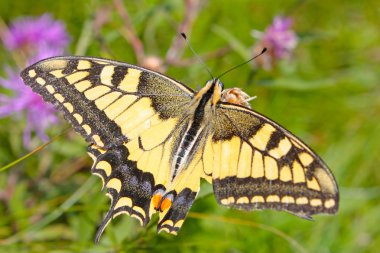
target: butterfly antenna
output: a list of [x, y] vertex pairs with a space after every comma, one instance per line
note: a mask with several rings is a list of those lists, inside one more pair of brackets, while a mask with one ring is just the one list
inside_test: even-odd
[[226, 74], [246, 64], [250, 62], [263, 54], [267, 51], [267, 48], [263, 48], [263, 50], [261, 52], [250, 59], [230, 69], [224, 72], [215, 79], [219, 79]]
[[214, 78], [207, 66], [204, 62], [195, 51], [191, 45], [185, 33], [181, 33], [181, 35], [184, 39], [189, 47], [193, 53], [197, 58], [200, 63], [204, 66], [208, 73], [211, 77], [213, 80]]

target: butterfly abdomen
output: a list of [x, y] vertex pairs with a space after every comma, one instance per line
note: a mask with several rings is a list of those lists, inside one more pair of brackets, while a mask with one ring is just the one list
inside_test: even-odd
[[199, 141], [203, 135], [203, 127], [198, 124], [194, 124], [194, 121], [187, 130], [181, 139], [177, 149], [175, 153], [174, 159], [175, 163], [172, 172], [172, 180], [174, 179], [180, 170], [186, 169], [189, 164], [193, 159], [195, 152], [198, 148], [200, 142]]

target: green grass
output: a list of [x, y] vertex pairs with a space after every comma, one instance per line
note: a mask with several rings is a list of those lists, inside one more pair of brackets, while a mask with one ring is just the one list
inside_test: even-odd
[[[195, 202], [182, 229], [177, 237], [155, 233], [155, 217], [148, 228], [141, 228], [135, 220], [122, 215], [110, 223], [98, 246], [93, 243], [95, 231], [109, 205], [109, 201], [100, 190], [102, 182], [90, 173], [91, 160], [86, 156], [86, 143], [72, 129], [42, 150], [0, 174], [0, 252], [7, 252], [206, 252], [376, 252], [380, 247], [380, 175], [378, 167], [380, 160], [380, 35], [379, 8], [376, 0], [358, 1], [220, 1], [204, 1], [191, 29], [187, 32], [193, 46], [211, 70], [216, 75], [250, 57], [250, 49], [255, 42], [250, 35], [251, 29], [264, 30], [276, 15], [286, 13], [295, 19], [294, 28], [301, 39], [291, 62], [281, 63], [272, 72], [256, 71], [252, 80], [250, 64], [223, 76], [225, 87], [242, 87], [248, 94], [259, 96], [251, 104], [255, 110], [280, 123], [310, 145], [327, 163], [336, 177], [341, 191], [341, 208], [336, 216], [316, 216], [313, 223], [282, 212], [266, 211], [249, 213], [218, 207], [208, 185], [202, 185], [203, 192]], [[27, 1], [6, 1], [0, 1], [0, 17], [7, 23], [21, 15], [39, 15], [48, 12], [65, 22], [72, 37], [70, 53], [104, 57], [136, 64], [136, 57], [130, 45], [123, 36], [123, 22], [111, 1]], [[164, 57], [173, 39], [177, 34], [177, 26], [184, 16], [185, 8], [181, 1], [124, 1], [134, 26], [147, 54]], [[21, 137], [25, 120], [0, 119], [0, 168], [30, 152], [23, 148]], [[165, 73], [197, 89], [204, 84], [209, 77], [204, 67], [195, 61], [188, 66], [170, 65]], [[99, 32], [102, 42], [90, 31], [95, 13], [109, 9], [110, 19]], [[0, 48], [2, 66], [14, 64], [8, 51]], [[61, 124], [50, 129], [48, 134], [51, 138], [63, 131], [68, 126]], [[226, 48], [226, 52], [220, 57], [207, 57], [208, 54]], [[185, 47], [184, 56], [176, 60], [193, 58], [191, 51]], [[43, 143], [34, 140], [35, 147]]]

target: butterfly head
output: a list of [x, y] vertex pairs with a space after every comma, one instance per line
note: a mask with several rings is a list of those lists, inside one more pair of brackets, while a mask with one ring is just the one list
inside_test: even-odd
[[213, 90], [212, 101], [211, 102], [213, 106], [217, 104], [218, 101], [220, 101], [221, 95], [224, 88], [224, 86], [222, 82], [218, 79], [214, 79], [208, 82], [212, 82], [214, 87], [213, 86]]
[[202, 98], [211, 102], [211, 106], [214, 106], [220, 101], [222, 92], [224, 88], [224, 86], [222, 82], [218, 79], [210, 79], [203, 88], [199, 90], [195, 97], [197, 99], [201, 100]]

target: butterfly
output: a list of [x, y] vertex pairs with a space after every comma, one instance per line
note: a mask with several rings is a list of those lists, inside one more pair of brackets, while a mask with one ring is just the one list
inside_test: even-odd
[[249, 96], [238, 88], [224, 90], [223, 83], [218, 79], [212, 78], [198, 91], [162, 74], [140, 67], [121, 62], [97, 58], [69, 56], [45, 59], [26, 68], [21, 74], [24, 82], [47, 101], [63, 112], [65, 117], [89, 144], [88, 153], [94, 161], [91, 171], [102, 179], [103, 186], [111, 200], [111, 205], [96, 234], [97, 241], [112, 218], [122, 214], [127, 214], [139, 220], [142, 226], [147, 225], [154, 213], [159, 212], [158, 232], [164, 231], [175, 235], [179, 231], [199, 191], [201, 178], [212, 184], [215, 197], [220, 205], [246, 210], [265, 209], [283, 210], [309, 220], [313, 214], [323, 213], [332, 214], [337, 212], [339, 203], [339, 191], [334, 177], [324, 162], [305, 144], [290, 132], [271, 120], [251, 109], [248, 102]]

